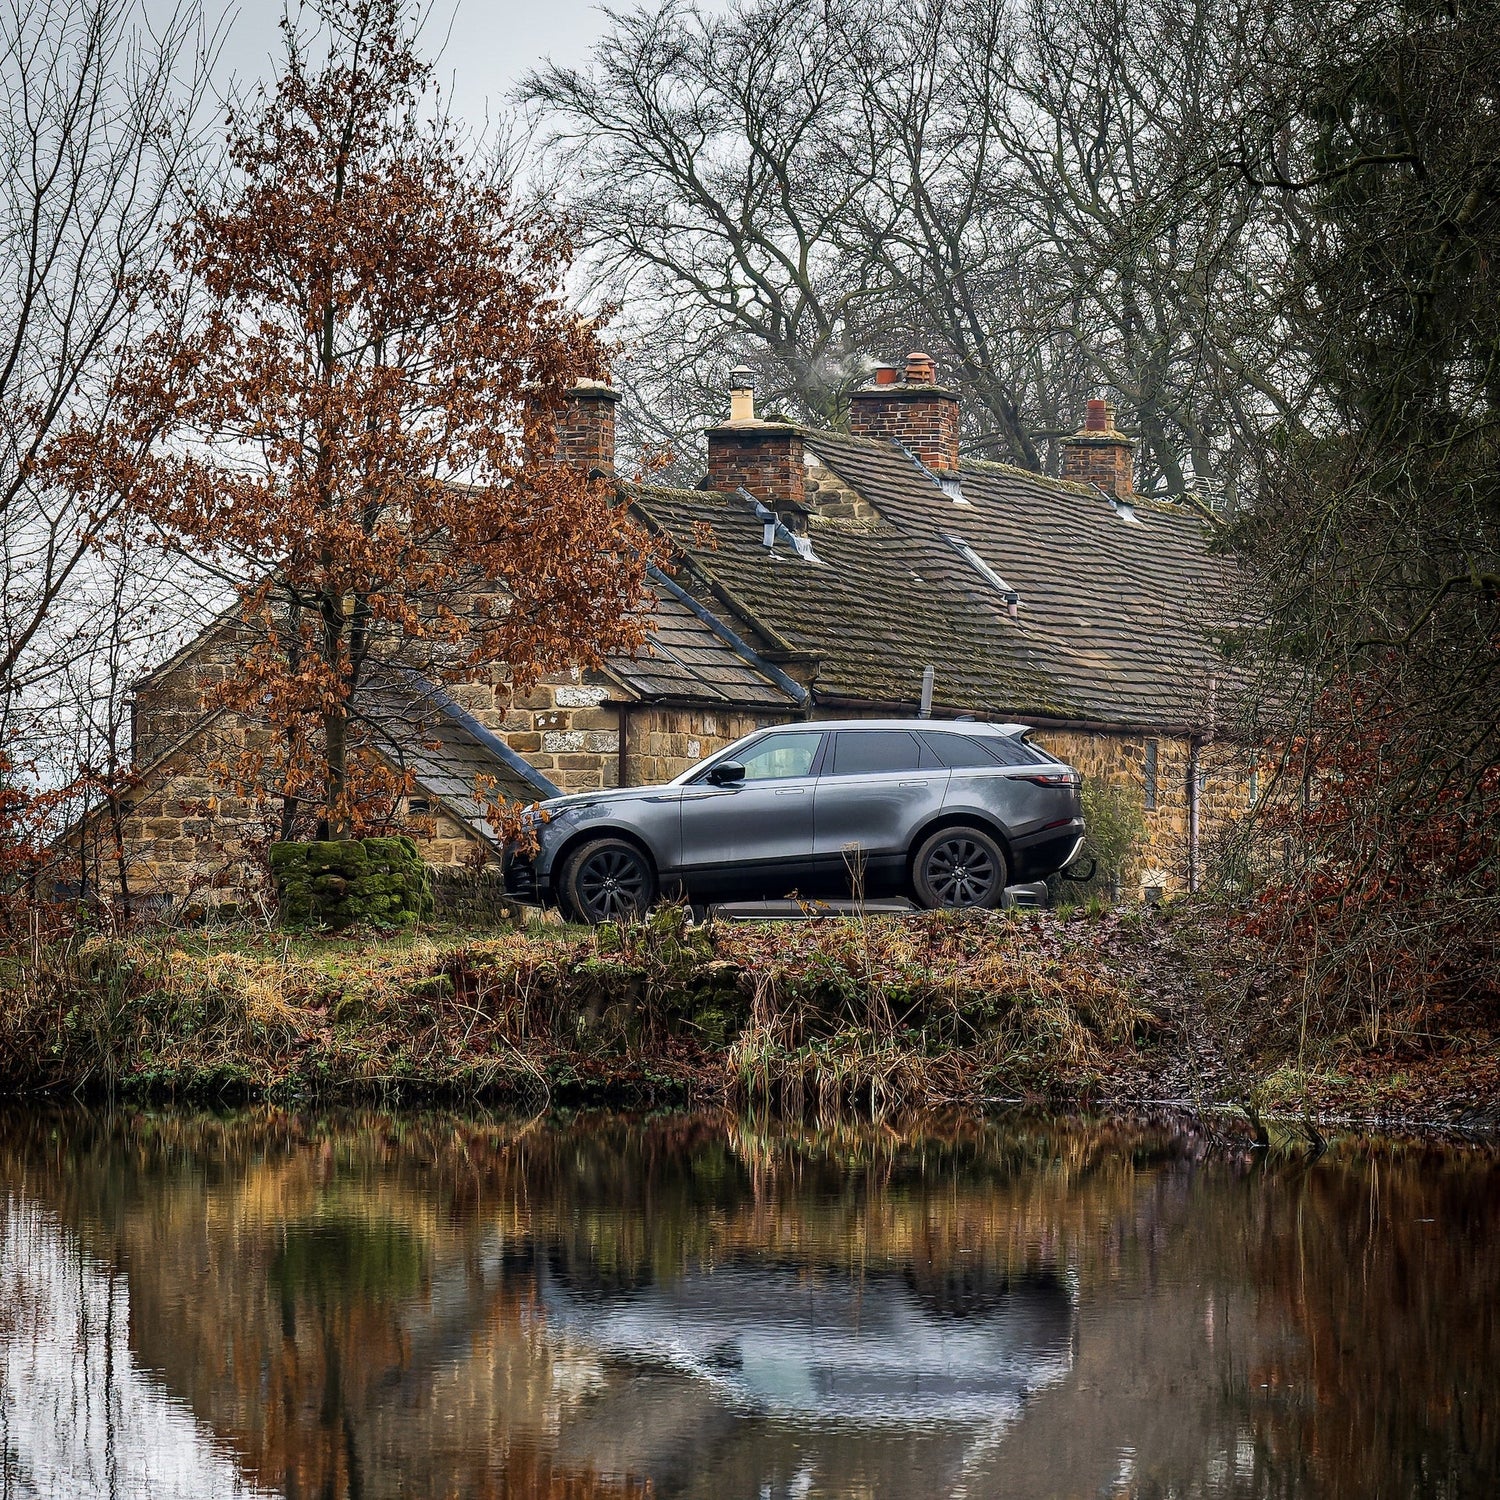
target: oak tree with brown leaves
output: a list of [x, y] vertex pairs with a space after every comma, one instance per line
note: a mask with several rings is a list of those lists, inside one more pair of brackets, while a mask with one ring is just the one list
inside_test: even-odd
[[449, 676], [503, 661], [516, 682], [639, 644], [649, 546], [628, 521], [612, 487], [548, 458], [567, 389], [604, 371], [601, 344], [563, 295], [570, 245], [555, 222], [516, 206], [499, 171], [470, 158], [431, 87], [431, 67], [416, 53], [417, 10], [402, 0], [318, 0], [313, 27], [283, 20], [286, 55], [276, 86], [229, 116], [230, 183], [180, 225], [163, 335], [144, 344], [127, 375], [125, 414], [103, 431], [74, 433], [62, 459], [79, 488], [121, 487], [169, 544], [186, 549], [236, 588], [247, 644], [221, 702], [276, 728], [271, 742], [239, 757], [236, 780], [271, 787], [283, 798], [282, 837], [292, 835], [296, 808], [320, 804], [330, 837], [365, 827], [359, 774], [373, 763], [360, 697], [373, 678], [405, 667]]

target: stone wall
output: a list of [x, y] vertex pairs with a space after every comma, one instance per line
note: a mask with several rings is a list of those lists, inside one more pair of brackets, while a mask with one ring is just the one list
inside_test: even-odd
[[[1126, 896], [1139, 895], [1154, 887], [1169, 895], [1189, 888], [1191, 859], [1189, 776], [1192, 748], [1187, 737], [1039, 730], [1032, 738], [1046, 750], [1078, 769], [1086, 779], [1125, 786], [1144, 805], [1147, 783], [1148, 745], [1156, 745], [1155, 807], [1143, 810], [1146, 832], [1140, 856], [1126, 873]], [[1207, 745], [1199, 750], [1199, 878], [1203, 875], [1204, 849], [1226, 822], [1243, 814], [1249, 803], [1249, 760], [1229, 746]]]
[[804, 486], [803, 501], [816, 523], [830, 522], [839, 523], [855, 522], [873, 525], [881, 521], [877, 508], [808, 451], [804, 456]]
[[216, 626], [187, 653], [135, 686], [131, 699], [132, 744], [133, 762], [139, 769], [148, 766], [199, 726], [213, 706], [213, 696], [235, 668], [235, 663], [251, 645], [250, 632], [232, 621]]
[[639, 707], [631, 712], [628, 753], [628, 784], [635, 785], [653, 784], [672, 779], [705, 758], [759, 728], [782, 721], [782, 716], [712, 711]]
[[[122, 823], [127, 852], [127, 873], [133, 891], [161, 893], [206, 906], [270, 898], [263, 857], [269, 830], [252, 801], [226, 789], [211, 767], [215, 759], [232, 756], [265, 734], [265, 730], [230, 714], [218, 715], [160, 765], [147, 783], [129, 796]], [[91, 872], [91, 877], [112, 885], [108, 837], [100, 837], [102, 867]], [[103, 830], [104, 815], [97, 813], [92, 821]]]

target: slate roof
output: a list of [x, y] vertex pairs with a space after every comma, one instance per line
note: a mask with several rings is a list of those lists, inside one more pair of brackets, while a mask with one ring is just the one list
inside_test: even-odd
[[413, 672], [387, 676], [360, 690], [358, 711], [371, 724], [379, 751], [399, 769], [410, 769], [418, 788], [493, 844], [497, 835], [487, 820], [485, 804], [475, 795], [478, 775], [492, 780], [496, 796], [510, 802], [528, 803], [558, 794], [559, 788], [457, 705], [443, 690]]
[[[806, 561], [784, 544], [769, 552], [749, 501], [717, 492], [643, 489], [634, 493], [642, 519], [669, 534], [684, 552], [685, 570], [720, 612], [737, 611], [781, 649], [818, 659], [814, 699], [916, 704], [925, 665], [935, 666], [937, 704], [978, 713], [1179, 728], [1202, 725], [1216, 660], [1205, 627], [1233, 583], [1226, 563], [1209, 552], [1203, 521], [1193, 512], [1137, 500], [1134, 521], [1123, 518], [1101, 492], [992, 464], [966, 463], [960, 471], [961, 501], [893, 444], [803, 429], [806, 449], [881, 513], [876, 525], [814, 520], [808, 534], [818, 562]], [[966, 543], [1021, 599], [1012, 619], [1005, 598], [948, 538]], [[699, 545], [693, 526], [710, 524], [716, 547]]]
[[793, 698], [766, 670], [728, 642], [672, 592], [670, 583], [659, 579], [652, 621], [655, 627], [648, 644], [635, 654], [610, 657], [606, 669], [635, 697], [645, 701], [687, 701], [696, 704], [788, 711], [795, 706]]

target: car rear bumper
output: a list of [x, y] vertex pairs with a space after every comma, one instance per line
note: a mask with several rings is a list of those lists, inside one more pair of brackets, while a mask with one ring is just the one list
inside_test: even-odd
[[1012, 839], [1011, 848], [1015, 866], [1009, 874], [1013, 883], [1044, 879], [1072, 862], [1081, 849], [1084, 837], [1084, 820], [1079, 816], [1065, 823]]

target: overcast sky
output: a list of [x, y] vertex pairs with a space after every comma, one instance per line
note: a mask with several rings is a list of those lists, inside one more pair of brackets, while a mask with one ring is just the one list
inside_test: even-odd
[[[437, 54], [438, 77], [446, 89], [451, 87], [455, 113], [476, 127], [483, 122], [487, 104], [492, 115], [505, 110], [505, 95], [525, 72], [546, 56], [562, 64], [582, 64], [604, 21], [594, 0], [433, 0], [430, 19], [423, 35], [423, 50], [429, 58]], [[219, 69], [221, 82], [235, 75], [242, 83], [271, 75], [281, 52], [277, 24], [284, 8], [281, 0], [228, 0], [226, 37]], [[212, 17], [224, 12], [224, 0], [207, 0], [205, 8]], [[149, 0], [153, 10], [167, 0]]]

